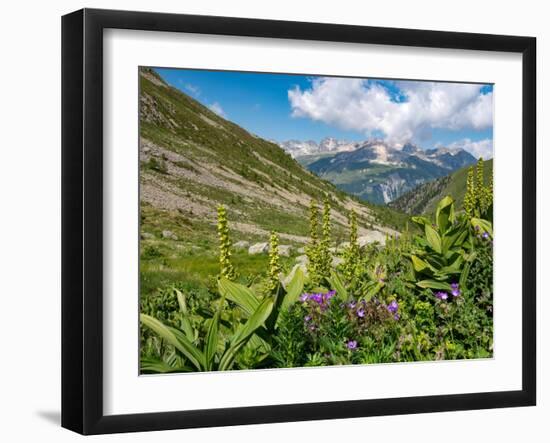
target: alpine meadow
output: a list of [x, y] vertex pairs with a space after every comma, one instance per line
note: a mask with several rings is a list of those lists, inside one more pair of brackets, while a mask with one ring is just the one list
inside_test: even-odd
[[143, 67], [139, 69], [140, 278], [140, 374], [147, 374], [493, 358], [493, 85], [404, 80], [391, 80]]

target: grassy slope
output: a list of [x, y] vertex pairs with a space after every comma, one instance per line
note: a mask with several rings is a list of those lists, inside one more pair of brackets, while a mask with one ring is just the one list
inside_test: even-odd
[[[347, 239], [346, 217], [352, 206], [358, 211], [360, 228], [366, 229], [372, 228], [390, 232], [386, 227], [402, 228], [407, 217], [395, 211], [361, 203], [306, 170], [278, 146], [255, 136], [229, 121], [222, 118], [180, 91], [169, 86], [152, 70], [144, 69], [140, 77], [140, 141], [141, 232], [148, 236], [141, 241], [141, 285], [143, 294], [174, 281], [190, 281], [202, 286], [208, 283], [208, 276], [217, 273], [216, 207], [221, 203], [227, 207], [232, 241], [246, 240], [252, 242], [267, 241], [269, 231], [274, 230], [284, 236], [280, 243], [301, 246], [308, 230], [308, 206], [311, 198], [321, 200], [325, 194], [329, 195], [333, 209], [333, 239], [336, 243]], [[243, 279], [266, 268], [267, 256], [250, 256], [245, 252], [235, 252], [235, 260]], [[168, 229], [177, 236], [177, 240], [163, 238], [162, 233]], [[289, 267], [293, 259], [288, 259], [286, 263]]]
[[[449, 175], [421, 185], [390, 203], [389, 206], [395, 209], [406, 212], [410, 214], [430, 214], [434, 212], [438, 201], [449, 194], [455, 201], [458, 209], [461, 209], [466, 190], [466, 180], [469, 167], [465, 167]], [[484, 176], [486, 183], [492, 173], [493, 163], [493, 159], [484, 162]]]

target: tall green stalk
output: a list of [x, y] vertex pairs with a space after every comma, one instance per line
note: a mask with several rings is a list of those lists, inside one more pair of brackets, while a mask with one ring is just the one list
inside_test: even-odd
[[227, 215], [225, 207], [221, 205], [217, 208], [218, 220], [217, 227], [219, 239], [219, 254], [220, 276], [231, 280], [236, 277], [236, 273], [230, 259], [231, 255], [230, 249], [231, 245], [229, 234]]
[[269, 292], [274, 292], [277, 288], [279, 284], [279, 276], [282, 270], [280, 262], [279, 249], [279, 238], [277, 234], [272, 230], [270, 238], [269, 261], [269, 281], [268, 286]]

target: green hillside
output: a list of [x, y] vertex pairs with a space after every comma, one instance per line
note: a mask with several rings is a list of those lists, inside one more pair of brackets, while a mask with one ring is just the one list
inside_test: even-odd
[[[140, 75], [140, 128], [141, 288], [143, 295], [174, 281], [187, 281], [203, 287], [218, 270], [216, 219], [216, 208], [221, 204], [227, 207], [232, 242], [246, 241], [251, 244], [268, 241], [270, 230], [279, 233], [282, 244], [291, 246], [293, 252], [284, 265], [292, 265], [297, 252], [308, 240], [308, 211], [311, 199], [322, 200], [327, 194], [332, 205], [333, 239], [334, 245], [347, 239], [347, 216], [352, 208], [358, 213], [359, 235], [366, 235], [372, 230], [391, 235], [403, 226], [408, 216], [387, 208], [364, 204], [308, 171], [277, 145], [262, 139], [220, 116], [179, 90], [170, 86], [152, 69], [142, 68]], [[234, 251], [234, 257], [245, 277], [266, 268], [267, 255], [250, 255], [245, 248]]]
[[[465, 167], [449, 175], [423, 184], [403, 195], [388, 205], [392, 208], [412, 215], [417, 214], [429, 214], [434, 213], [438, 202], [445, 196], [450, 195], [455, 201], [458, 209], [462, 208], [463, 201], [466, 190], [466, 183], [467, 173], [469, 168]], [[484, 162], [484, 176], [486, 183], [493, 171], [493, 159]]]

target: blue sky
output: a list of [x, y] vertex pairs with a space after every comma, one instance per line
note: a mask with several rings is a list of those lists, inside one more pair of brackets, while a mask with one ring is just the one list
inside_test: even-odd
[[170, 84], [196, 99], [227, 119], [264, 138], [279, 141], [293, 139], [318, 141], [327, 136], [354, 141], [359, 141], [371, 137], [383, 138], [397, 147], [410, 140], [425, 148], [441, 146], [462, 147], [486, 158], [492, 149], [493, 126], [492, 105], [493, 85], [362, 79], [276, 74], [158, 68], [157, 72]]

